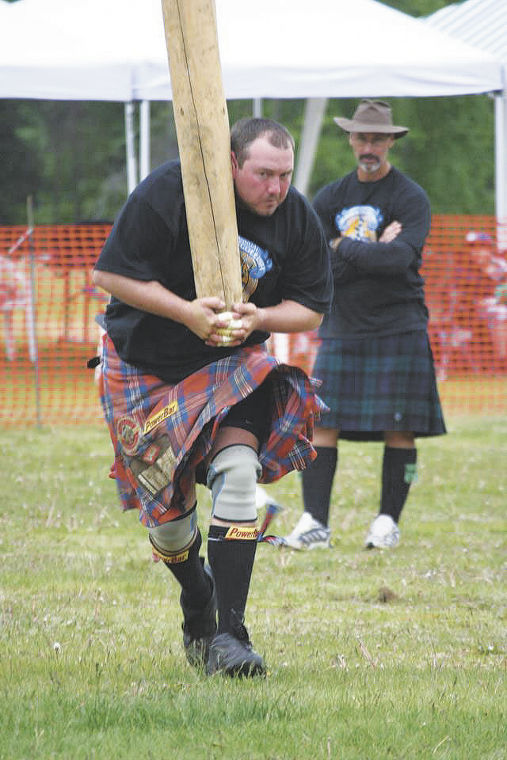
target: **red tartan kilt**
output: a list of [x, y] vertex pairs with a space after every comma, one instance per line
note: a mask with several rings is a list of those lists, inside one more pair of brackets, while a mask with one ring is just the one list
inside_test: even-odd
[[293, 469], [302, 470], [316, 455], [311, 442], [314, 424], [324, 406], [315, 392], [316, 382], [308, 377], [301, 369], [280, 363], [261, 346], [240, 349], [232, 355], [206, 366], [175, 385], [169, 385], [157, 377], [144, 374], [137, 368], [120, 360], [109, 337], [104, 336], [99, 386], [104, 414], [110, 432], [115, 454], [112, 475], [115, 479], [123, 509], [138, 508], [142, 522], [147, 526], [154, 526], [179, 517], [195, 504], [195, 472], [210, 450], [221, 423], [231, 407], [246, 397], [265, 380], [271, 384], [273, 402], [270, 432], [258, 453], [262, 471], [260, 483], [272, 483]]

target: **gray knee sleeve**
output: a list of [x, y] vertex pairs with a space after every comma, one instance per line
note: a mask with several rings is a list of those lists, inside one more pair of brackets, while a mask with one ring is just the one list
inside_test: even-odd
[[257, 517], [256, 500], [256, 484], [262, 470], [255, 450], [245, 445], [233, 445], [219, 451], [210, 464], [207, 477], [207, 486], [211, 489], [213, 506], [212, 513], [214, 517], [229, 522], [238, 522], [255, 521]]
[[195, 507], [191, 512], [179, 519], [170, 521], [149, 529], [149, 536], [153, 546], [163, 554], [169, 555], [180, 552], [187, 548], [192, 544], [196, 534], [197, 516]]

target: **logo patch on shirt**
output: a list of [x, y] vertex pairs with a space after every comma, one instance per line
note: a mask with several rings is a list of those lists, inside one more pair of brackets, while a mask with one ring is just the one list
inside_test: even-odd
[[272, 269], [273, 263], [268, 251], [263, 249], [259, 246], [243, 237], [239, 236], [239, 247], [241, 260], [242, 280], [244, 300], [246, 301], [257, 288], [259, 279]]
[[365, 241], [376, 242], [378, 230], [383, 220], [383, 215], [380, 209], [364, 205], [359, 205], [348, 208], [345, 208], [335, 216], [335, 224], [342, 237], [347, 237], [359, 241]]

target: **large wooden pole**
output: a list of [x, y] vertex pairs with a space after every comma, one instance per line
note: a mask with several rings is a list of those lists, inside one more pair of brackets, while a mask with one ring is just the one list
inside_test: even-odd
[[181, 163], [185, 202], [197, 297], [216, 296], [225, 300], [227, 310], [242, 298], [241, 270], [233, 185], [231, 169], [229, 124], [219, 54], [214, 0], [162, 0], [165, 30], [173, 97], [174, 116]]

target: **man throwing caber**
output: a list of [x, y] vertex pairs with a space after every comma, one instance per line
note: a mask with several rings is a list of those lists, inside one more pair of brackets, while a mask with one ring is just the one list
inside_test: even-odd
[[322, 397], [331, 410], [323, 416], [315, 435], [317, 459], [303, 474], [304, 511], [295, 528], [281, 543], [297, 549], [327, 547], [330, 541], [328, 522], [332, 486], [338, 460], [338, 439], [384, 440], [380, 510], [370, 527], [366, 540], [366, 547], [391, 548], [398, 543], [400, 534], [398, 524], [410, 487], [416, 476], [416, 436], [432, 436], [446, 433], [436, 385], [433, 361], [427, 330], [428, 315], [420, 272], [422, 249], [430, 227], [430, 206], [425, 192], [414, 182], [391, 165], [388, 156], [390, 148], [409, 131], [407, 127], [393, 125], [390, 106], [382, 101], [365, 99], [361, 102], [351, 120], [337, 117], [335, 121], [349, 136], [349, 142], [357, 162], [357, 169], [322, 189], [314, 198], [314, 206], [323, 223], [330, 246], [335, 289], [333, 307], [319, 330], [320, 343], [313, 374], [322, 380]]
[[[148, 532], [153, 552], [163, 561], [181, 587], [184, 649], [191, 665], [233, 676], [264, 674], [264, 660], [253, 648], [243, 621], [257, 543], [256, 482], [273, 482], [291, 470], [304, 468], [315, 455], [311, 442], [314, 422], [323, 406], [304, 372], [278, 363], [263, 346], [271, 331], [292, 332], [317, 328], [331, 304], [332, 282], [327, 245], [317, 216], [305, 199], [291, 186], [294, 158], [294, 141], [285, 127], [268, 119], [244, 119], [231, 128], [231, 151], [243, 280], [243, 303], [234, 304], [232, 315], [220, 317], [226, 305], [217, 297], [196, 298], [180, 166], [176, 160], [154, 170], [134, 191], [120, 213], [96, 264], [93, 281], [113, 296], [106, 310], [101, 379], [103, 408], [115, 451], [114, 472], [123, 509], [137, 508]], [[212, 513], [208, 536], [208, 568], [200, 556], [201, 534], [197, 524], [196, 483], [206, 483], [212, 494]]]

